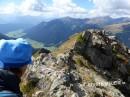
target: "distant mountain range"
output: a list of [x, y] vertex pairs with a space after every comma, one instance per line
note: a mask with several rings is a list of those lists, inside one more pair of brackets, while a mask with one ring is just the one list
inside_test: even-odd
[[27, 29], [33, 27], [33, 26], [38, 24], [43, 21], [42, 17], [32, 16], [16, 16], [4, 15], [0, 15], [0, 33], [6, 33], [17, 30], [21, 29], [24, 30], [22, 29]]
[[27, 24], [25, 23], [30, 24], [34, 24], [35, 25], [45, 20], [45, 19], [42, 18], [44, 17], [36, 16], [30, 16], [26, 15], [24, 16], [20, 16], [16, 15], [18, 16], [14, 15], [0, 14], [0, 24], [9, 24], [13, 23], [14, 25], [16, 23]]
[[[114, 18], [107, 16], [103, 17], [89, 18], [82, 19], [66, 17], [62, 18], [54, 19], [54, 20], [39, 22], [43, 20], [42, 19], [40, 16], [39, 19], [35, 19], [38, 17], [21, 17], [14, 19], [8, 23], [1, 21], [0, 26], [0, 33], [6, 34], [7, 36], [15, 38], [19, 37], [23, 37], [32, 41], [36, 41], [35, 43], [43, 43], [44, 46], [55, 46], [59, 45], [68, 39], [68, 37], [78, 32], [82, 32], [83, 30], [90, 29], [103, 29], [116, 35], [126, 44], [130, 47], [129, 43], [128, 42], [130, 36], [129, 31], [130, 33], [130, 18], [125, 17], [119, 18]], [[40, 22], [39, 24], [37, 23]], [[34, 42], [32, 43], [34, 44]]]
[[124, 23], [120, 23], [108, 25], [104, 27], [104, 29], [110, 32], [115, 33], [115, 34], [121, 32], [119, 33], [125, 32], [129, 32], [130, 30], [130, 22], [126, 22]]
[[103, 17], [99, 17], [88, 19], [88, 21], [87, 22], [91, 24], [92, 22], [92, 24], [96, 24], [102, 27], [109, 25], [123, 23], [130, 22], [130, 18], [126, 17], [116, 18], [114, 18], [107, 16]]
[[0, 33], [6, 34], [7, 33], [13, 31], [22, 29], [26, 29], [32, 27], [34, 25], [28, 24], [24, 23], [26, 24], [18, 23], [10, 23], [8, 24], [0, 24]]
[[48, 46], [53, 45], [58, 45], [68, 39], [68, 37], [75, 33], [80, 32], [87, 29], [104, 29], [110, 32], [115, 33], [130, 31], [129, 27], [130, 19], [130, 18], [124, 18], [126, 17], [118, 18], [112, 18], [107, 16], [105, 17], [88, 18], [84, 19], [77, 19], [68, 17], [56, 19], [52, 20], [48, 22], [43, 22], [29, 29], [26, 29], [24, 32], [28, 33], [23, 37], [28, 37], [34, 40], [42, 42], [46, 45]]
[[89, 22], [89, 25], [86, 21], [86, 20], [79, 19], [67, 18], [60, 18], [62, 19], [57, 19], [47, 22], [43, 22], [38, 25], [24, 31], [24, 32], [28, 33], [24, 36], [31, 38], [31, 39], [43, 42], [47, 45], [50, 45], [59, 44], [66, 40], [68, 37], [77, 32], [84, 31], [82, 30], [89, 29], [100, 29], [100, 27], [96, 24], [90, 24]]
[[129, 47], [130, 47], [130, 22], [125, 22], [127, 23], [121, 23], [109, 25], [104, 27], [105, 30], [111, 32], [117, 36], [122, 42], [125, 42], [123, 43]]

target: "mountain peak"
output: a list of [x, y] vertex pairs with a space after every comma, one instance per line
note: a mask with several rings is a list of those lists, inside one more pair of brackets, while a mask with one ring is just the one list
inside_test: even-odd
[[129, 60], [130, 58], [129, 49], [118, 40], [115, 36], [111, 36], [104, 31], [96, 30], [88, 30], [81, 33], [78, 33], [74, 35], [66, 42], [58, 48], [58, 50], [48, 54], [42, 53], [36, 58], [34, 58], [33, 63], [34, 64], [29, 67], [27, 71], [26, 76], [24, 76], [24, 80], [26, 80], [26, 85], [23, 84], [21, 87], [23, 91], [26, 95], [27, 97], [31, 97], [32, 95], [36, 97], [65, 97], [63, 96], [70, 97], [104, 97], [104, 95], [108, 97], [128, 97], [130, 96], [129, 92], [130, 88], [128, 88], [129, 84], [129, 76], [130, 72], [129, 70], [130, 66], [130, 62]]

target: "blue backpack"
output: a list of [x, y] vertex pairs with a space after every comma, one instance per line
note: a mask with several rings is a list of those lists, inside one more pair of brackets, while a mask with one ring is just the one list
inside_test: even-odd
[[6, 70], [0, 70], [0, 97], [22, 97], [22, 93], [21, 93], [19, 85], [20, 81], [20, 79], [14, 74], [13, 73]]
[[0, 93], [0, 97], [20, 97], [14, 93], [13, 93], [9, 91], [1, 91]]

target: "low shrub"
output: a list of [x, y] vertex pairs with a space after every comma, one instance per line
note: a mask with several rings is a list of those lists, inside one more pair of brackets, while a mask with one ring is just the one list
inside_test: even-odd
[[29, 80], [29, 82], [28, 80], [26, 84], [21, 84], [21, 91], [29, 97], [31, 97], [34, 92], [36, 88], [36, 86], [39, 81], [39, 79], [37, 78], [33, 78]]
[[77, 37], [77, 41], [81, 43], [85, 43], [86, 40], [83, 36], [82, 38], [82, 34], [79, 34]]

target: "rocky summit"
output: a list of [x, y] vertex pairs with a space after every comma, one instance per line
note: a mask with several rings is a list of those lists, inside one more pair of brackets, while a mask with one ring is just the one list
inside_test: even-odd
[[24, 97], [130, 97], [130, 50], [114, 36], [112, 36], [108, 34], [104, 31], [92, 30], [88, 30], [80, 33], [78, 33], [72, 36], [56, 50], [50, 53], [41, 52], [41, 53], [36, 56], [38, 57], [33, 57], [33, 65], [30, 65], [22, 79], [24, 83], [21, 83], [21, 89], [24, 93]]

